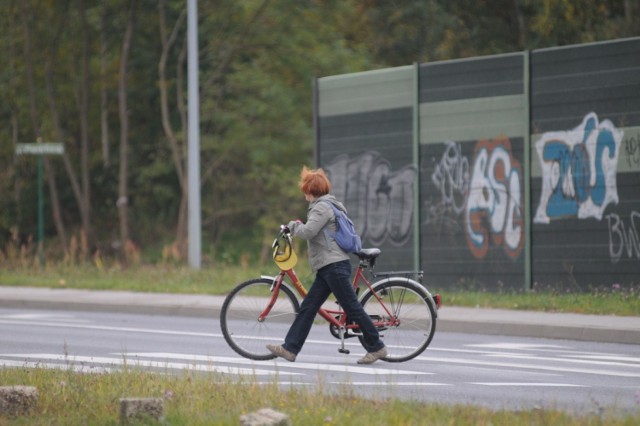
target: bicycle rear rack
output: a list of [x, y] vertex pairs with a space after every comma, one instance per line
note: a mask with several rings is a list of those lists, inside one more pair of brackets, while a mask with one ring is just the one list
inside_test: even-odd
[[405, 271], [388, 271], [378, 272], [372, 270], [371, 273], [374, 278], [397, 277], [406, 278], [410, 278], [415, 277], [418, 282], [422, 283], [424, 277], [424, 273], [422, 270], [418, 271], [413, 271], [409, 270]]

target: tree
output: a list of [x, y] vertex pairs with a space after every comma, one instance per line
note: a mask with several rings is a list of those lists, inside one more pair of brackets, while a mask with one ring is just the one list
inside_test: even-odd
[[128, 86], [127, 82], [129, 57], [134, 27], [135, 9], [137, 4], [137, 0], [131, 0], [130, 2], [128, 15], [125, 32], [122, 44], [120, 61], [118, 93], [120, 126], [120, 144], [118, 190], [118, 199], [117, 203], [119, 215], [120, 229], [120, 241], [123, 252], [129, 242], [128, 201], [128, 189], [129, 135]]
[[[187, 179], [185, 169], [185, 148], [184, 138], [179, 138], [174, 129], [171, 121], [168, 89], [169, 85], [167, 77], [167, 65], [170, 52], [180, 33], [186, 16], [184, 8], [176, 21], [169, 37], [166, 26], [166, 0], [160, 0], [158, 4], [159, 14], [159, 22], [162, 51], [158, 65], [160, 100], [162, 123], [165, 135], [170, 145], [174, 165], [179, 182], [181, 197], [176, 229], [176, 243], [177, 253], [180, 258], [184, 258], [186, 254], [187, 224], [187, 212], [188, 196]], [[185, 108], [182, 94], [183, 88], [182, 74], [178, 72], [178, 80], [175, 86], [177, 93], [178, 110], [184, 113]], [[183, 69], [185, 55], [181, 54], [177, 63], [179, 71]], [[186, 132], [186, 120], [181, 120], [182, 126], [180, 132], [183, 136]]]

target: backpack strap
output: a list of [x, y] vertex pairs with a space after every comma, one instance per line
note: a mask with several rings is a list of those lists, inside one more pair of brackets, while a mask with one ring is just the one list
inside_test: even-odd
[[[322, 229], [323, 234], [324, 234], [327, 250], [332, 251], [331, 248], [329, 241], [328, 233], [330, 232], [327, 228], [328, 221]], [[323, 202], [328, 204], [332, 207], [332, 211], [334, 215], [334, 220], [336, 223], [336, 227], [337, 225], [337, 221], [335, 209], [337, 208], [330, 201], [326, 200], [320, 200], [318, 201]]]

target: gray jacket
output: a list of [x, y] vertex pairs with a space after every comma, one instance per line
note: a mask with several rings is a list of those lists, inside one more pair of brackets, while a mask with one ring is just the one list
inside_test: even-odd
[[[308, 244], [308, 257], [311, 268], [315, 272], [321, 268], [332, 263], [349, 259], [349, 255], [340, 249], [333, 237], [327, 234], [333, 234], [336, 230], [336, 221], [333, 210], [329, 204], [323, 201], [329, 201], [338, 208], [346, 212], [346, 208], [331, 193], [318, 198], [309, 204], [308, 215], [306, 223], [291, 221], [288, 226], [293, 236], [307, 240]], [[323, 230], [326, 226], [329, 232], [326, 234]]]

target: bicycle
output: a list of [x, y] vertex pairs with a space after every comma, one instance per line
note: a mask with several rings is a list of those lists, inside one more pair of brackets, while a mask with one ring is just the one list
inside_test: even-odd
[[[281, 271], [275, 276], [265, 276], [240, 283], [227, 295], [221, 309], [220, 319], [222, 332], [226, 341], [233, 350], [244, 357], [254, 360], [270, 360], [276, 357], [264, 347], [266, 343], [282, 341], [293, 321], [300, 305], [296, 293], [303, 299], [307, 292], [294, 270], [297, 258], [289, 231], [283, 226], [272, 245], [274, 261]], [[377, 248], [368, 248], [354, 254], [360, 259], [352, 283], [356, 292], [363, 291], [359, 298], [366, 312], [370, 315], [388, 350], [388, 354], [383, 360], [390, 362], [402, 362], [415, 358], [428, 347], [435, 333], [437, 314], [442, 299], [439, 294], [433, 295], [421, 284], [423, 271], [375, 272], [374, 268], [381, 251]], [[340, 340], [339, 352], [345, 354], [351, 353], [345, 346], [345, 339], [356, 337], [362, 342], [363, 337], [356, 324], [349, 321], [346, 314], [339, 306], [335, 309], [328, 309], [325, 304], [317, 313], [329, 323], [329, 330], [332, 336]], [[410, 279], [414, 275], [418, 280]]]

